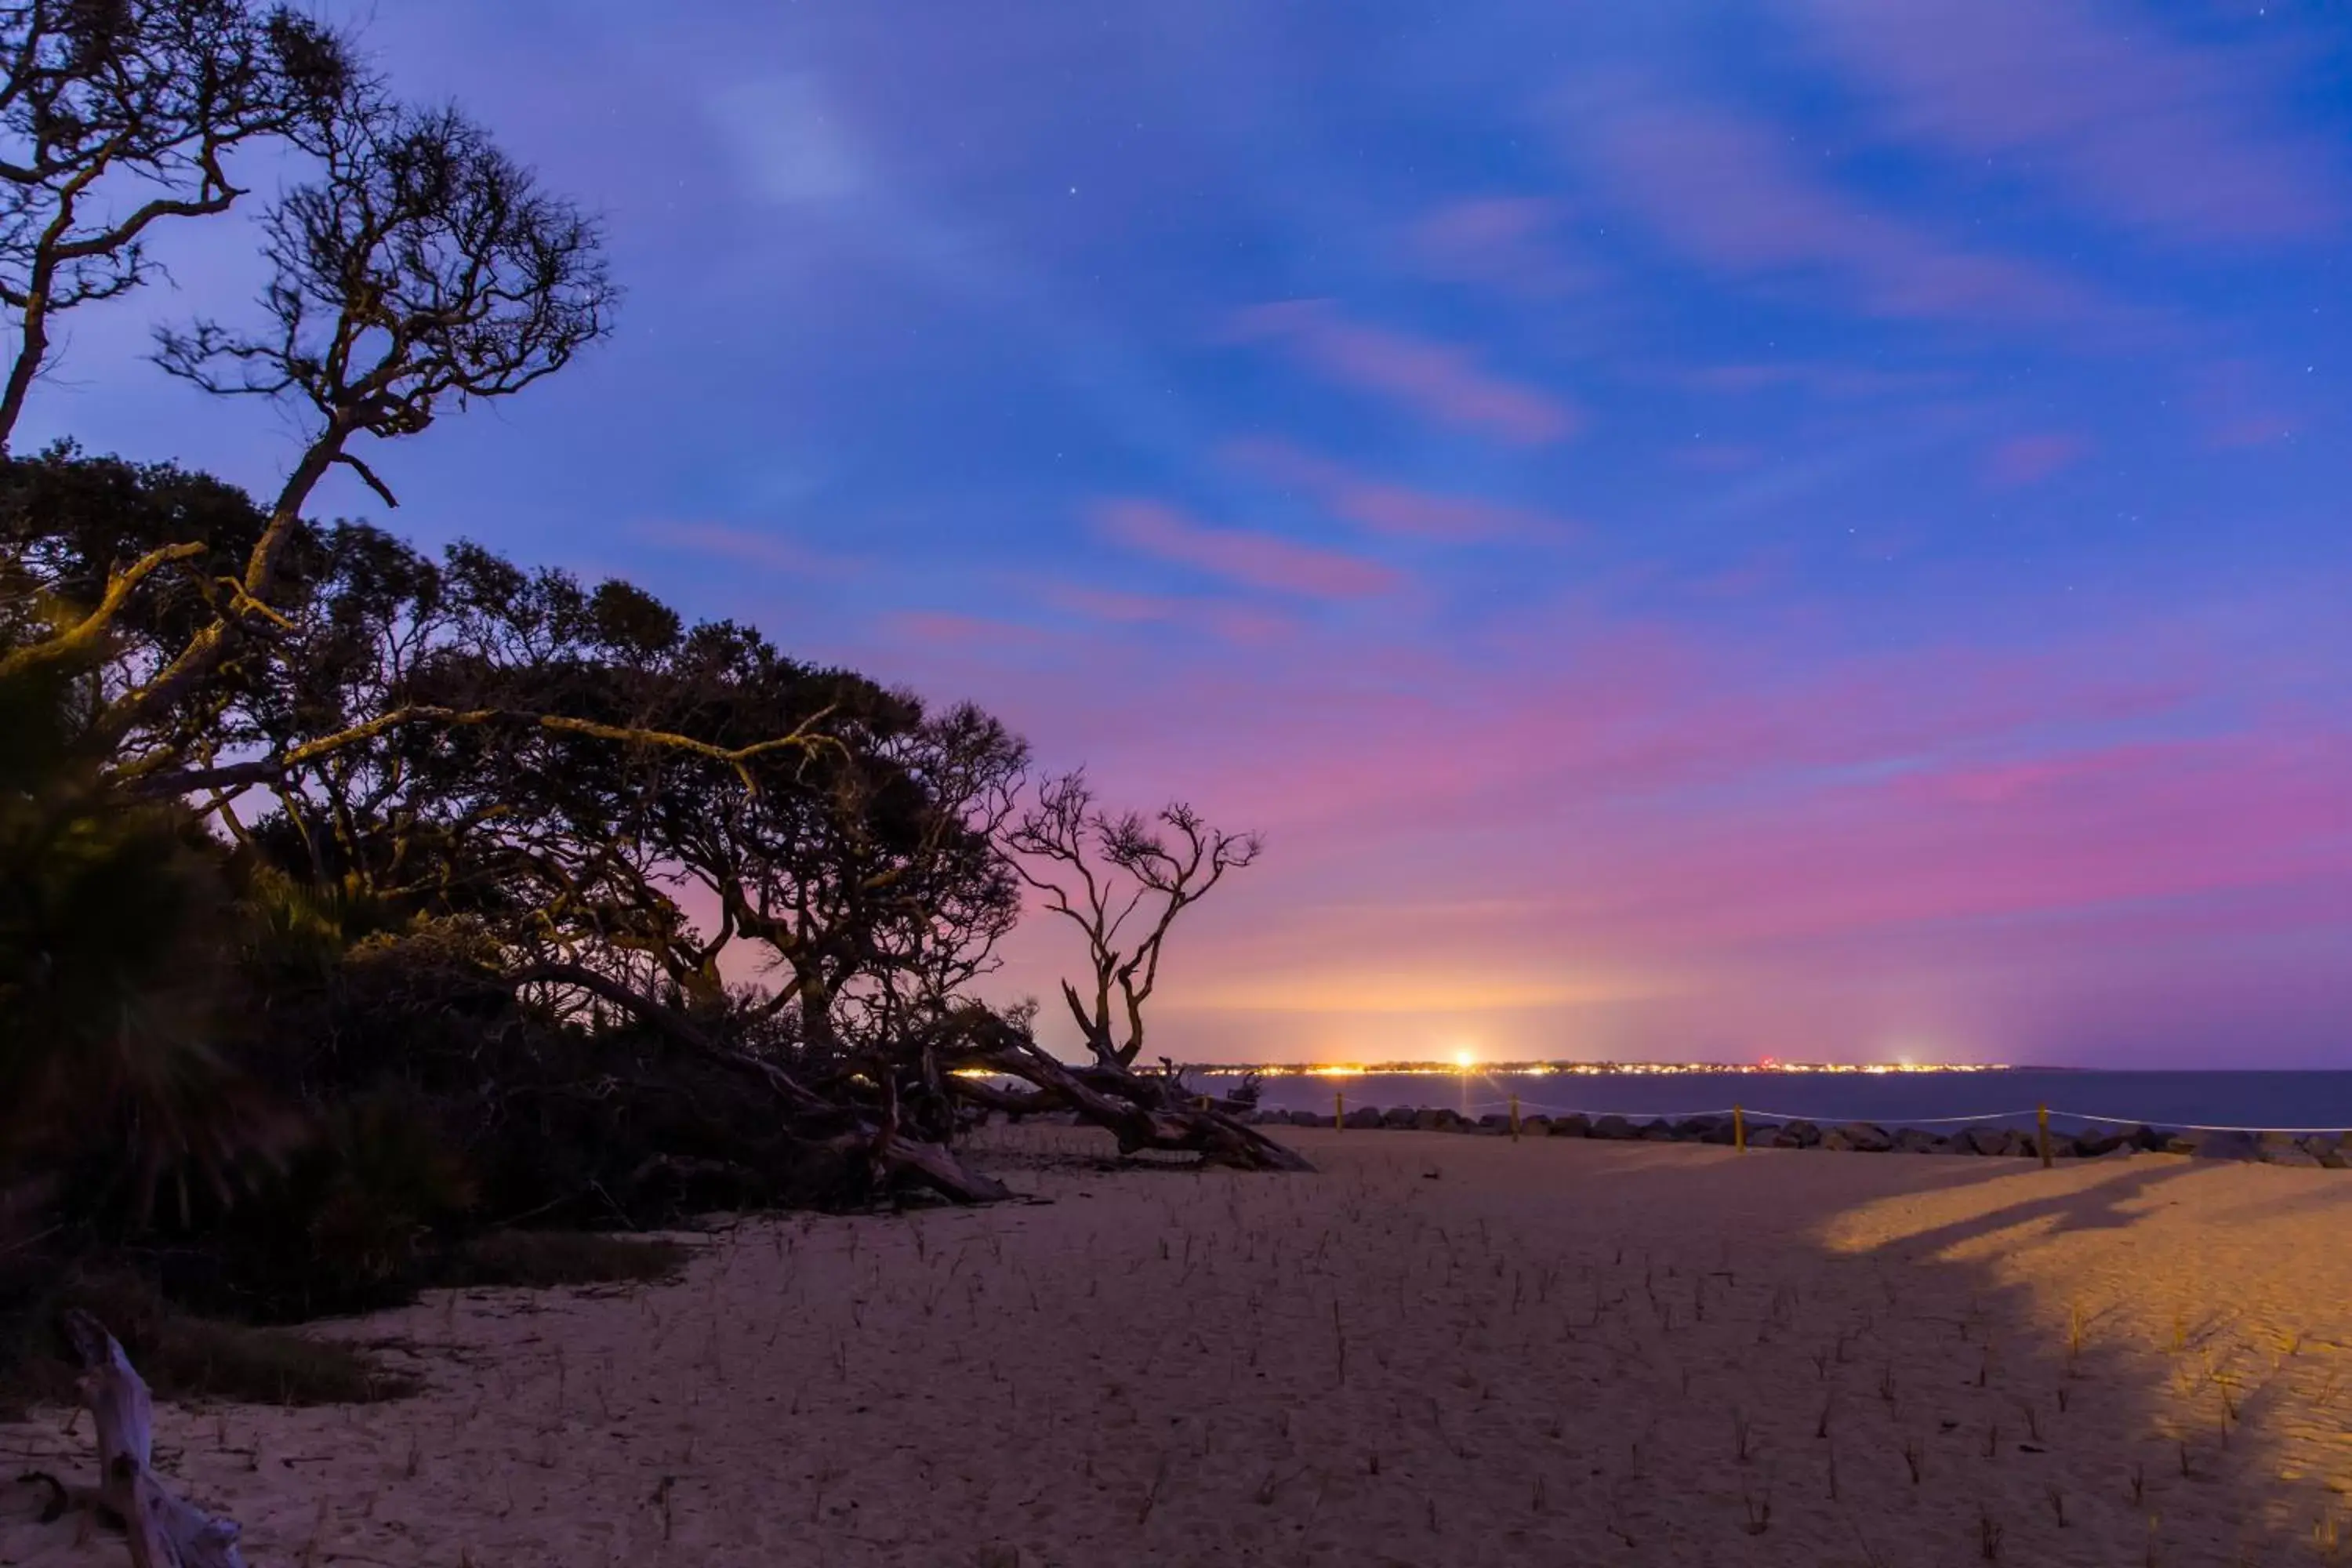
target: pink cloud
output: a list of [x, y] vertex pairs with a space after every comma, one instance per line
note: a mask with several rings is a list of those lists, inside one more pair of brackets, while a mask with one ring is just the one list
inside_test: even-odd
[[2255, 731], [2193, 742], [2136, 742], [1987, 767], [1973, 764], [1821, 791], [1740, 827], [1712, 822], [1670, 848], [1661, 842], [1630, 847], [1646, 867], [1637, 892], [1601, 900], [1594, 912], [1629, 931], [1646, 925], [1661, 938], [1789, 945], [1833, 933], [2065, 912], [2087, 914], [2143, 900], [2321, 886], [2352, 872], [2352, 814], [2339, 788], [2352, 749], [2343, 734], [2308, 739]]
[[1795, 0], [1835, 55], [1880, 93], [1896, 132], [1970, 160], [2013, 159], [1998, 172], [2053, 180], [2074, 200], [2112, 219], [2191, 242], [2301, 238], [2330, 231], [2341, 215], [2335, 171], [2317, 145], [2265, 125], [2262, 107], [2284, 90], [2220, 51], [2167, 40], [2153, 18], [2088, 0]]
[[2088, 451], [2088, 443], [2076, 435], [2047, 433], [2010, 437], [1998, 444], [1987, 457], [1984, 472], [1987, 482], [2000, 488], [2017, 488], [2037, 484], [2074, 465]]
[[1409, 244], [1414, 257], [1429, 274], [1450, 280], [1473, 283], [1522, 299], [1550, 300], [1591, 285], [1593, 273], [1563, 256], [1555, 232], [1564, 212], [1559, 201], [1538, 197], [1481, 197], [1457, 201], [1428, 212], [1412, 226]]
[[1501, 377], [1484, 369], [1474, 353], [1458, 346], [1349, 321], [1322, 300], [1292, 300], [1251, 307], [1234, 314], [1232, 334], [1244, 341], [1272, 339], [1284, 342], [1308, 363], [1334, 380], [1390, 397], [1430, 419], [1482, 431], [1520, 445], [1541, 445], [1567, 438], [1581, 426], [1581, 414], [1570, 402], [1547, 390]]
[[1347, 468], [1275, 438], [1250, 438], [1229, 443], [1222, 455], [1276, 483], [1304, 489], [1326, 510], [1375, 532], [1395, 536], [1460, 542], [1566, 536], [1573, 526], [1537, 511], [1466, 496], [1440, 493], [1369, 479]]
[[1693, 103], [1670, 101], [1639, 87], [1621, 83], [1580, 100], [1563, 124], [1587, 151], [1614, 194], [1673, 246], [1704, 265], [1739, 274], [1821, 273], [1836, 279], [1869, 312], [1884, 316], [1999, 322], [2070, 321], [2107, 314], [2078, 286], [2024, 262], [1969, 249], [1864, 207], [1806, 171], [1789, 154], [1786, 138], [1731, 114]]
[[720, 524], [666, 521], [639, 524], [630, 531], [635, 537], [654, 544], [793, 574], [835, 577], [851, 574], [866, 569], [864, 561], [818, 550], [778, 534]]
[[1153, 625], [1203, 627], [1227, 642], [1253, 647], [1269, 645], [1295, 633], [1297, 627], [1290, 618], [1257, 607], [1171, 595], [1158, 595], [1055, 584], [1044, 591], [1046, 601], [1070, 613], [1115, 625]]
[[885, 626], [892, 635], [923, 644], [961, 648], [1013, 646], [1034, 647], [1051, 641], [1047, 634], [1034, 627], [1003, 620], [950, 612], [897, 612], [885, 618]]
[[2201, 369], [2191, 388], [2190, 405], [2208, 447], [2225, 449], [2265, 446], [2298, 433], [2302, 422], [2275, 395], [2270, 379], [2252, 362], [2227, 359]]
[[1340, 599], [1377, 596], [1402, 587], [1401, 574], [1384, 565], [1339, 552], [1309, 547], [1269, 534], [1206, 526], [1165, 503], [1139, 500], [1109, 500], [1093, 509], [1097, 524], [1106, 535], [1139, 552], [1200, 570], [1246, 586], [1316, 598]]
[[1173, 597], [1057, 584], [1045, 589], [1045, 597], [1056, 606], [1097, 620], [1127, 625], [1166, 623], [1181, 619], [1190, 602]]
[[1791, 579], [1794, 553], [1783, 546], [1756, 551], [1728, 567], [1696, 579], [1689, 584], [1691, 592], [1706, 597], [1722, 599], [1746, 599], [1783, 586]]
[[[1081, 736], [1100, 784], [1116, 800], [1190, 796], [1219, 821], [1267, 829], [1273, 853], [1190, 928], [1163, 1036], [1172, 1055], [1434, 1055], [1468, 1030], [1496, 1054], [1882, 1056], [1895, 1047], [1999, 1059], [2084, 1060], [2101, 1040], [2192, 1053], [2227, 1024], [2284, 1065], [2293, 1052], [2327, 1049], [2352, 992], [2330, 934], [2352, 926], [2352, 731], [2321, 671], [2344, 649], [2334, 583], [2210, 613], [2104, 623], [2053, 615], [2037, 647], [1858, 647], [1835, 622], [1810, 633], [1635, 623], [1556, 603], [1500, 611], [1473, 647], [1454, 654], [1333, 623], [1305, 626], [1270, 655], [1201, 644], [1095, 647], [1082, 661], [935, 649], [930, 665], [996, 707], [1053, 755]], [[1368, 976], [1398, 1011], [1385, 1025], [1293, 1015], [1276, 1026], [1230, 1010], [1198, 1026], [1186, 997], [1310, 996], [1335, 1009]], [[1005, 978], [1008, 994], [1047, 991], [1068, 952], [1042, 930]]]

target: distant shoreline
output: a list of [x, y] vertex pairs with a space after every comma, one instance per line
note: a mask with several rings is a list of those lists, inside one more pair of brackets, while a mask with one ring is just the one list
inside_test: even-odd
[[1905, 1075], [2085, 1072], [2098, 1069], [2025, 1064], [1803, 1063], [1621, 1062], [1554, 1061], [1462, 1063], [1439, 1061], [1402, 1061], [1362, 1064], [1315, 1063], [1186, 1063], [1186, 1071], [1215, 1077], [1254, 1074], [1269, 1077], [1447, 1076], [1451, 1077], [1771, 1074]]

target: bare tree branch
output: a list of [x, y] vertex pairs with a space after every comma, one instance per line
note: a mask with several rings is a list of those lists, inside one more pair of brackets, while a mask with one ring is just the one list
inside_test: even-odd
[[[1139, 1058], [1145, 1040], [1144, 1006], [1156, 988], [1164, 945], [1177, 917], [1217, 886], [1228, 873], [1253, 865], [1263, 850], [1259, 835], [1213, 829], [1189, 805], [1177, 802], [1161, 809], [1156, 823], [1182, 841], [1179, 849], [1137, 813], [1112, 818], [1101, 811], [1081, 769], [1041, 782], [1034, 804], [1004, 837], [1017, 875], [1039, 894], [1044, 907], [1078, 926], [1086, 940], [1093, 988], [1090, 999], [1066, 978], [1060, 986], [1066, 1003], [1096, 1061], [1107, 1067], [1129, 1068]], [[1114, 1024], [1115, 998], [1125, 1028]]]

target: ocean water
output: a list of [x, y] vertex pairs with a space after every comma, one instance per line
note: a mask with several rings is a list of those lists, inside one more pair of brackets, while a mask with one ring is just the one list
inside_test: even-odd
[[[1507, 1110], [1516, 1093], [1523, 1114], [1617, 1113], [1638, 1119], [1727, 1111], [1736, 1103], [1753, 1117], [1927, 1126], [1946, 1119], [1985, 1118], [1990, 1125], [2032, 1126], [2038, 1106], [2049, 1106], [2053, 1127], [2075, 1131], [2095, 1118], [2158, 1125], [2352, 1130], [2352, 1071], [2125, 1071], [2015, 1069], [1969, 1073], [1556, 1073], [1537, 1075], [1434, 1074], [1266, 1078], [1262, 1106], [1329, 1112], [1338, 1095], [1347, 1106], [1448, 1108], [1469, 1116]], [[1210, 1092], [1223, 1092], [1236, 1080], [1215, 1075], [1197, 1080]]]

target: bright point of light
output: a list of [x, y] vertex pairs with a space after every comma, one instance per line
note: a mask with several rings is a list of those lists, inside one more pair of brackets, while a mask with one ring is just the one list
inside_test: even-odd
[[1476, 1059], [1475, 1052], [1464, 1047], [1455, 1053], [1455, 1063], [1458, 1068], [1466, 1071], [1475, 1067]]

